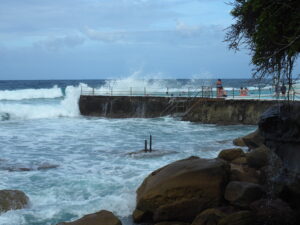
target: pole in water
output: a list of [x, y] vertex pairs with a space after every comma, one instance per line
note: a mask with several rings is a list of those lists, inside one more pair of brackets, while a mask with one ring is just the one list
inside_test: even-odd
[[149, 151], [152, 152], [152, 135], [150, 135], [150, 141], [149, 146], [150, 144]]
[[144, 151], [147, 152], [148, 151], [147, 148], [147, 140], [145, 140], [145, 146]]

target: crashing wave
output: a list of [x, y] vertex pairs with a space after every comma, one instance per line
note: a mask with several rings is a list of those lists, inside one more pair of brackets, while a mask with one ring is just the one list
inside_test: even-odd
[[30, 89], [10, 90], [1, 90], [0, 93], [0, 100], [16, 100], [35, 99], [44, 99], [48, 98], [49, 99], [54, 98], [58, 98], [63, 97], [62, 89], [55, 85], [51, 88], [47, 89], [46, 88], [40, 89]]

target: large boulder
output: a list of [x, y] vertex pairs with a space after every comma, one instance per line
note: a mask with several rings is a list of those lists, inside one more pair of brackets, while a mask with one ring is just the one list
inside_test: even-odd
[[122, 225], [121, 221], [115, 216], [112, 212], [104, 210], [101, 210], [101, 211], [91, 214], [86, 215], [83, 217], [75, 221], [71, 222], [65, 222], [57, 224], [58, 225]]
[[246, 155], [247, 162], [250, 167], [256, 168], [258, 169], [262, 167], [267, 165], [269, 162], [269, 157], [271, 153], [269, 147], [268, 149], [265, 145], [261, 145], [261, 146], [252, 150], [248, 153]]
[[191, 225], [189, 223], [181, 222], [173, 221], [169, 221], [171, 222], [161, 222], [154, 224], [157, 225]]
[[[228, 181], [229, 173], [229, 165], [226, 161], [219, 159], [204, 159], [196, 157], [191, 157], [186, 159], [177, 161], [159, 169], [151, 173], [143, 182], [137, 191], [137, 203], [136, 210], [138, 210], [146, 215], [153, 215], [156, 222], [165, 221], [176, 221], [191, 222], [197, 214], [207, 208], [211, 208], [217, 206], [222, 202], [224, 189]], [[139, 222], [143, 221], [142, 218]]]
[[254, 202], [255, 200], [260, 199], [263, 195], [263, 190], [261, 186], [256, 184], [246, 182], [232, 181], [227, 185], [224, 196], [226, 200], [227, 200], [233, 205], [241, 208], [245, 208], [249, 207], [250, 203]]
[[231, 214], [223, 218], [219, 221], [218, 225], [255, 225], [256, 223], [256, 219], [253, 213], [245, 210], [246, 211], [239, 211]]
[[259, 183], [260, 179], [260, 172], [253, 168], [250, 168], [246, 165], [235, 164], [231, 164], [231, 168], [230, 181], [239, 181], [253, 183]]
[[250, 206], [250, 207], [255, 214], [256, 219], [258, 223], [258, 224], [271, 225], [296, 225], [296, 215], [294, 211], [290, 208], [288, 204], [279, 199], [260, 199], [260, 200], [253, 202]]
[[0, 190], [0, 213], [3, 212], [7, 212], [5, 211], [20, 209], [24, 208], [28, 205], [29, 201], [29, 199], [24, 192], [17, 190]]
[[245, 157], [239, 157], [231, 161], [232, 164], [245, 165], [247, 164], [247, 158]]
[[247, 146], [250, 148], [256, 148], [263, 144], [264, 144], [264, 138], [260, 132], [261, 131], [257, 130], [243, 137], [238, 138], [233, 140], [233, 144], [237, 145], [242, 147]]
[[231, 149], [227, 149], [223, 150], [219, 153], [218, 157], [227, 161], [231, 161], [237, 158], [245, 156], [245, 154], [242, 149], [238, 148], [235, 148]]
[[215, 208], [211, 208], [213, 209], [208, 209], [200, 213], [194, 220], [191, 225], [217, 225], [220, 220], [227, 215], [219, 209]]
[[265, 144], [272, 150], [276, 152], [283, 161], [284, 165], [286, 168], [295, 172], [300, 172], [300, 150], [300, 104], [296, 102], [290, 104], [284, 105], [277, 105], [270, 108], [265, 112], [261, 116], [259, 123], [259, 130], [262, 135], [265, 139]]

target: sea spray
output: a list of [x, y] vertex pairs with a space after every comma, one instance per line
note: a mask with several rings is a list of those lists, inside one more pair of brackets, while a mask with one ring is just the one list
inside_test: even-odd
[[[9, 91], [16, 100], [18, 99], [19, 101], [9, 101], [5, 100], [0, 101], [0, 120], [29, 119], [51, 118], [62, 117], [74, 117], [79, 116], [79, 112], [78, 101], [82, 87], [86, 87], [88, 86], [82, 83], [77, 86], [67, 86], [65, 89], [65, 96], [59, 99], [51, 101], [42, 101], [35, 99], [42, 97], [62, 97], [62, 92], [60, 88], [55, 87], [51, 89], [27, 89], [23, 90]], [[30, 93], [30, 94], [22, 96], [28, 100], [25, 101], [20, 101], [22, 98], [18, 95], [21, 93]], [[55, 93], [51, 94], [52, 90]], [[32, 97], [32, 100], [27, 98]], [[8, 99], [10, 97], [4, 97]]]
[[63, 97], [63, 94], [61, 88], [60, 88], [56, 85], [51, 88], [31, 89], [33, 88], [28, 89], [10, 90], [0, 90], [0, 100], [16, 100], [33, 99], [37, 99], [56, 98]]

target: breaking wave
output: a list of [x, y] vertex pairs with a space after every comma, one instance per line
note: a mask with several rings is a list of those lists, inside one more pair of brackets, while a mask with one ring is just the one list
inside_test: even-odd
[[[46, 118], [69, 117], [76, 117], [80, 115], [79, 110], [78, 104], [78, 100], [80, 95], [80, 91], [82, 86], [88, 86], [84, 84], [80, 84], [79, 86], [67, 86], [65, 90], [65, 95], [63, 95], [61, 89], [56, 86], [50, 89], [29, 89], [13, 91], [2, 91], [0, 94], [0, 99], [2, 99], [0, 102], [0, 121], [19, 119], [35, 119]], [[58, 98], [63, 96], [63, 99], [58, 99], [50, 104], [45, 101], [40, 101], [36, 103], [35, 101], [30, 102], [26, 101], [3, 101], [3, 99], [23, 99], [50, 98]], [[6, 92], [7, 93], [12, 93], [12, 96], [7, 95], [7, 97], [1, 94]]]
[[56, 98], [63, 97], [62, 89], [55, 85], [51, 88], [45, 89], [47, 88], [39, 89], [31, 89], [11, 90], [4, 90], [0, 91], [0, 100], [17, 100], [32, 99], [36, 99]]

